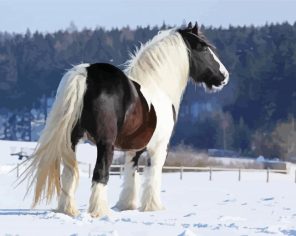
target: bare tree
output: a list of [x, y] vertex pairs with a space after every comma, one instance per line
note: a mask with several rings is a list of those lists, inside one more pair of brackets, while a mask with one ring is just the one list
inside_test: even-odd
[[281, 148], [282, 152], [282, 154], [285, 160], [290, 160], [291, 157], [296, 157], [296, 134], [295, 123], [295, 119], [294, 117], [290, 117], [287, 122], [282, 122], [278, 124], [275, 128], [273, 132], [273, 136], [274, 140], [278, 143]]

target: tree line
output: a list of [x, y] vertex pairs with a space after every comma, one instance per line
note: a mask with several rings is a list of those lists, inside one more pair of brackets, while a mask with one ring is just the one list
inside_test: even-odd
[[[296, 24], [284, 23], [280, 24], [270, 24], [259, 27], [250, 26], [222, 28], [202, 28], [205, 34], [216, 47], [219, 56], [230, 72], [230, 84], [218, 94], [207, 94], [199, 87], [191, 82], [186, 91], [172, 142], [173, 146], [179, 143], [193, 146], [198, 149], [214, 148], [235, 150], [243, 155], [265, 155], [269, 157], [287, 158], [296, 155], [293, 145], [293, 137], [295, 130], [293, 124], [296, 113]], [[126, 28], [107, 30], [100, 28], [93, 30], [86, 29], [79, 31], [73, 26], [67, 30], [52, 33], [28, 32], [21, 34], [0, 33], [0, 115], [34, 109], [44, 109], [40, 98], [46, 96], [50, 97], [54, 93], [65, 70], [75, 64], [82, 63], [108, 62], [123, 68], [123, 64], [129, 57], [129, 53], [154, 36], [160, 30], [168, 28], [165, 24], [160, 27], [139, 27], [135, 29]], [[283, 128], [288, 126], [292, 129]]]

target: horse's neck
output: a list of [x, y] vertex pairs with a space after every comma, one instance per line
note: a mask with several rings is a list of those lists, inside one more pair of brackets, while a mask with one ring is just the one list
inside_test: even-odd
[[186, 63], [182, 62], [184, 68], [180, 68], [181, 63], [176, 60], [175, 67], [169, 67], [168, 65], [164, 65], [162, 70], [152, 72], [140, 71], [136, 68], [130, 71], [129, 71], [128, 75], [131, 80], [135, 81], [141, 85], [141, 91], [145, 98], [148, 104], [158, 102], [158, 97], [159, 99], [158, 93], [164, 93], [170, 100], [172, 104], [175, 107], [177, 115], [178, 113], [182, 97], [186, 87], [188, 80], [188, 75], [189, 67]]
[[187, 76], [179, 79], [177, 77], [175, 78], [170, 77], [171, 80], [170, 83], [163, 83], [163, 80], [158, 83], [157, 83], [153, 80], [149, 79], [149, 75], [146, 80], [138, 80], [134, 77], [130, 77], [131, 79], [132, 80], [137, 82], [141, 85], [140, 89], [147, 102], [150, 108], [150, 104], [158, 103], [159, 95], [157, 94], [161, 93], [166, 95], [174, 106], [176, 113], [178, 114], [179, 109], [183, 94], [185, 90], [187, 84], [188, 78]]
[[174, 106], [175, 110], [178, 115], [179, 112], [180, 104], [182, 100], [183, 95], [187, 85], [188, 77], [184, 78], [179, 82], [179, 86], [177, 86], [171, 91], [169, 91], [170, 95], [170, 97]]
[[157, 103], [159, 98], [158, 93], [161, 93], [166, 95], [174, 106], [177, 112], [179, 110], [181, 99], [187, 84], [189, 71], [189, 66], [188, 49], [182, 38], [179, 34], [175, 33], [154, 44], [146, 50], [143, 51], [136, 59], [131, 67], [126, 71], [128, 76], [133, 80], [137, 82], [141, 85], [141, 90], [148, 103]]

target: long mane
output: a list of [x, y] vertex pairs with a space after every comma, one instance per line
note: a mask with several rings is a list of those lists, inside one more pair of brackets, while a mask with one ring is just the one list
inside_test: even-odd
[[181, 97], [187, 84], [189, 71], [189, 56], [187, 47], [181, 35], [174, 29], [170, 30], [162, 31], [151, 40], [141, 46], [135, 53], [131, 55], [131, 59], [126, 64], [125, 73], [133, 80], [141, 85], [141, 91], [149, 104], [157, 101], [157, 92], [161, 91], [167, 95], [177, 110], [179, 108]]

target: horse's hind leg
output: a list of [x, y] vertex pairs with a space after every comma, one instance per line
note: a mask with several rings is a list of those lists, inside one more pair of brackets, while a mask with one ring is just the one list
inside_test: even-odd
[[97, 116], [96, 121], [94, 126], [92, 130], [88, 130], [92, 135], [96, 141], [97, 151], [97, 158], [95, 166], [93, 173], [92, 184], [92, 191], [91, 196], [89, 202], [89, 207], [88, 211], [92, 217], [100, 217], [108, 214], [109, 212], [107, 194], [107, 185], [109, 178], [109, 169], [113, 159], [114, 145], [116, 137], [117, 131], [117, 122], [116, 117], [112, 111], [103, 113], [105, 115]]
[[136, 152], [132, 151], [128, 152], [126, 152], [125, 160], [124, 175], [124, 179], [121, 193], [118, 201], [115, 207], [119, 210], [133, 210], [137, 208], [138, 197], [139, 187], [139, 175], [137, 170], [138, 166], [138, 161], [141, 155], [144, 151], [146, 149]]
[[109, 213], [107, 193], [107, 185], [109, 178], [109, 169], [112, 162], [113, 156], [113, 142], [106, 140], [100, 140], [96, 142], [97, 148], [97, 159], [93, 174], [92, 183], [92, 191], [89, 203], [89, 207], [88, 211], [92, 217], [99, 217], [110, 214]]
[[[65, 213], [72, 216], [75, 216], [79, 214], [79, 212], [77, 209], [74, 197], [78, 182], [79, 178], [78, 173], [74, 173], [76, 172], [66, 164], [68, 163], [63, 163], [64, 166], [61, 178], [62, 189], [58, 202], [58, 207], [57, 211], [60, 212]], [[79, 125], [77, 124], [73, 130], [72, 133], [71, 139], [72, 143], [73, 155], [73, 161], [77, 162], [76, 161], [75, 152], [75, 148], [79, 140], [82, 136], [83, 132]]]

